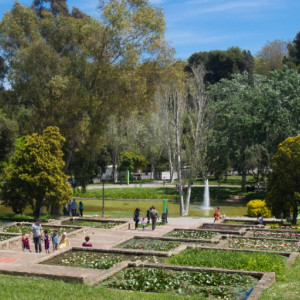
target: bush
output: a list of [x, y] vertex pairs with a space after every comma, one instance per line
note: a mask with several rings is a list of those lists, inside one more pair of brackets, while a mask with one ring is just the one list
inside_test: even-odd
[[248, 215], [252, 217], [256, 217], [260, 214], [265, 217], [271, 217], [271, 211], [267, 206], [265, 201], [264, 200], [257, 199], [255, 200], [249, 201], [247, 205], [248, 209]]

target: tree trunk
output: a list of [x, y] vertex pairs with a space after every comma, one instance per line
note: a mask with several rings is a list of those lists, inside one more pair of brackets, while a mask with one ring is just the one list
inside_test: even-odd
[[172, 159], [172, 155], [170, 143], [168, 145], [168, 153], [169, 165], [170, 179], [170, 183], [173, 182], [174, 171]]
[[183, 189], [182, 180], [181, 163], [181, 155], [179, 154], [177, 155], [178, 171], [177, 169], [178, 175], [178, 188], [180, 200], [180, 215], [183, 216], [184, 216], [184, 204]]
[[246, 171], [242, 171], [242, 175], [241, 173], [242, 176], [241, 189], [242, 192], [245, 192], [246, 188]]
[[297, 224], [298, 208], [298, 206], [296, 205], [294, 205], [293, 210], [293, 215], [292, 224], [295, 225]]
[[51, 215], [58, 216], [60, 213], [60, 207], [57, 203], [56, 205], [52, 205], [51, 208], [51, 212], [50, 210], [51, 214]]
[[189, 212], [189, 208], [191, 195], [192, 187], [192, 181], [190, 177], [188, 184], [186, 199], [185, 206], [185, 210], [184, 215], [187, 216]]
[[113, 167], [112, 171], [113, 179], [114, 183], [116, 183], [118, 178], [117, 175], [116, 164], [117, 163], [113, 162]]
[[154, 172], [155, 170], [154, 165], [151, 161], [151, 179], [154, 179]]

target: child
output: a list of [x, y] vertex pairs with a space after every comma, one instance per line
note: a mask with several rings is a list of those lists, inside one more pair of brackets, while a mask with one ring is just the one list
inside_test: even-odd
[[142, 229], [144, 232], [146, 224], [146, 220], [144, 216], [142, 219], [141, 225], [142, 224], [143, 229]]
[[85, 238], [85, 242], [81, 245], [84, 247], [92, 247], [92, 243], [90, 242], [88, 241], [90, 241], [90, 237], [88, 236], [86, 236]]
[[56, 228], [53, 233], [51, 238], [53, 246], [53, 251], [58, 249], [59, 237], [58, 231]]
[[46, 253], [50, 253], [49, 246], [50, 248], [50, 242], [48, 232], [47, 230], [44, 230], [44, 235], [45, 251]]
[[24, 232], [22, 235], [22, 248], [24, 252], [26, 248], [27, 249], [30, 251], [28, 252], [31, 252], [30, 248], [29, 239], [25, 234]]
[[214, 223], [219, 220], [219, 207], [217, 207], [216, 211], [215, 209], [214, 218]]
[[66, 246], [70, 245], [70, 242], [68, 238], [67, 239], [67, 235], [65, 231], [62, 235], [62, 237], [59, 244], [58, 248], [61, 249], [65, 248]]

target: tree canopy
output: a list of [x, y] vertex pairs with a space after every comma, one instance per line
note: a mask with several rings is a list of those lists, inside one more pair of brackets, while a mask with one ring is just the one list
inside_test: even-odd
[[27, 205], [31, 206], [35, 216], [39, 217], [41, 208], [46, 205], [49, 209], [68, 201], [72, 194], [71, 188], [67, 182], [67, 177], [63, 171], [64, 165], [62, 147], [65, 139], [60, 133], [58, 127], [49, 127], [44, 130], [42, 135], [34, 134], [25, 137], [24, 143], [22, 147], [16, 150], [10, 165], [5, 169], [5, 182], [3, 188], [3, 196], [4, 204], [11, 207], [15, 213], [21, 213]]
[[297, 221], [298, 207], [300, 204], [300, 170], [298, 166], [300, 165], [300, 135], [288, 138], [278, 145], [277, 153], [273, 156], [271, 165], [272, 171], [268, 184], [268, 188], [269, 192], [268, 197], [268, 203], [272, 208], [272, 213], [277, 217], [290, 217], [292, 214], [292, 221], [295, 225]]

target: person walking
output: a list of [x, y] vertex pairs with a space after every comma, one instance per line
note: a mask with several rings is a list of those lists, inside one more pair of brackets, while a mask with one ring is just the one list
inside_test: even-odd
[[138, 228], [138, 224], [140, 219], [140, 209], [138, 208], [136, 208], [134, 212], [133, 219], [135, 222], [135, 230], [139, 229]]
[[150, 210], [150, 216], [152, 224], [152, 230], [155, 230], [156, 226], [156, 223], [159, 218], [158, 212], [157, 211], [155, 207], [153, 205]]
[[151, 209], [150, 207], [147, 211], [146, 215], [147, 217], [147, 222], [149, 225], [150, 221], [150, 213]]
[[42, 227], [40, 223], [40, 221], [37, 217], [34, 224], [32, 224], [31, 228], [31, 232], [33, 235], [33, 240], [35, 247], [36, 254], [37, 252], [41, 253], [42, 251], [41, 241], [42, 237]]
[[68, 215], [71, 216], [72, 216], [72, 204], [71, 200], [69, 200], [68, 205]]
[[216, 211], [215, 209], [214, 218], [214, 223], [219, 220], [219, 207], [217, 207]]
[[79, 205], [80, 216], [83, 217], [83, 209], [84, 207], [82, 201], [81, 202], [80, 200]]
[[76, 215], [77, 211], [77, 203], [75, 199], [73, 199], [72, 206], [72, 216], [76, 216], [77, 214]]

